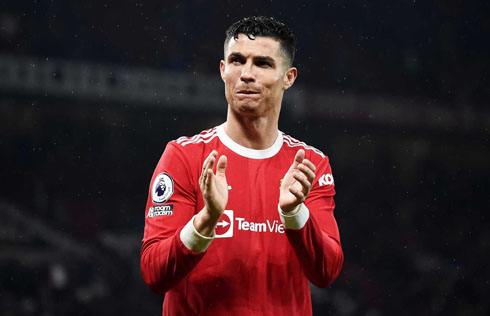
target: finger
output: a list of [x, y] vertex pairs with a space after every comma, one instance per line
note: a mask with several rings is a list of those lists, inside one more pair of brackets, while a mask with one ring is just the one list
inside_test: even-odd
[[307, 178], [310, 182], [313, 182], [315, 178], [315, 173], [310, 168], [303, 164], [301, 164], [298, 166], [298, 170], [302, 172]]
[[300, 172], [297, 172], [293, 175], [294, 179], [295, 179], [302, 185], [306, 192], [310, 192], [309, 191], [311, 187], [311, 183], [304, 174]]
[[225, 177], [225, 173], [227, 165], [227, 157], [224, 155], [222, 155], [219, 159], [217, 164], [217, 168], [216, 175], [221, 177]]
[[201, 175], [200, 179], [204, 178], [205, 172], [205, 171], [207, 168], [208, 163], [211, 155], [211, 153], [210, 153], [203, 163], [201, 174]]
[[305, 158], [302, 162], [302, 164], [303, 164], [313, 171], [314, 172], [316, 171], [316, 167], [310, 160], [306, 159]]
[[213, 178], [213, 173], [212, 169], [207, 169], [206, 172], [205, 184], [206, 188], [210, 189], [209, 188], [211, 187]]
[[289, 192], [295, 196], [300, 202], [303, 202], [304, 200], [304, 196], [303, 192], [292, 186], [290, 187], [289, 188]]
[[212, 171], [214, 167], [216, 161], [216, 157], [215, 156], [211, 156], [208, 163], [208, 167], [207, 169]]
[[215, 160], [214, 156], [210, 156], [208, 161], [207, 166], [203, 173], [204, 175], [204, 177], [205, 185], [208, 186], [210, 182], [209, 182], [213, 177], [213, 168]]
[[202, 189], [201, 188], [204, 197], [208, 197], [212, 189], [212, 174], [213, 174], [211, 169], [206, 169], [206, 170], [203, 177], [203, 183], [201, 187]]
[[208, 156], [205, 160], [203, 164], [201, 175], [201, 176], [205, 175], [205, 170], [209, 168], [209, 164], [212, 157], [216, 157], [217, 153], [217, 151], [213, 150]]

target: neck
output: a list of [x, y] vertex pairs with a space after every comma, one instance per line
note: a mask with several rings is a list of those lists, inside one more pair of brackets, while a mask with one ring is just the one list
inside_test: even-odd
[[278, 122], [278, 117], [272, 117], [268, 116], [264, 117], [247, 117], [235, 114], [228, 106], [227, 120], [224, 129], [227, 135], [234, 141], [242, 146], [253, 149], [266, 149], [272, 146], [277, 138]]

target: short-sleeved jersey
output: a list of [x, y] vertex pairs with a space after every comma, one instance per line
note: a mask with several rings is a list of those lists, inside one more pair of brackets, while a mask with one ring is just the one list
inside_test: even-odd
[[[144, 280], [152, 290], [159, 294], [165, 294], [163, 315], [276, 315], [311, 315], [311, 302], [308, 280], [319, 286], [326, 286], [336, 278], [342, 266], [343, 259], [338, 228], [334, 216], [334, 182], [328, 157], [320, 151], [278, 131], [278, 136], [272, 147], [264, 150], [254, 150], [239, 145], [227, 136], [222, 125], [190, 137], [185, 137], [169, 142], [156, 168], [151, 181], [147, 203], [143, 244], [141, 254], [141, 267]], [[205, 206], [198, 182], [204, 161], [212, 150], [216, 150], [219, 156], [226, 155], [228, 159], [226, 173], [229, 195], [225, 210], [215, 230], [215, 237], [205, 252], [196, 252], [189, 249], [183, 244], [180, 234], [184, 226]], [[296, 152], [304, 148], [306, 157], [316, 165], [316, 177], [311, 190], [305, 202], [307, 221], [301, 229], [287, 229], [278, 211], [279, 189], [281, 181], [293, 162]]]

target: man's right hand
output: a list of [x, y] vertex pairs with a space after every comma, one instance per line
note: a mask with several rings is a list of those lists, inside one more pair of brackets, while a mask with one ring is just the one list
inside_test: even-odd
[[227, 165], [227, 157], [223, 155], [220, 157], [217, 163], [216, 174], [213, 173], [213, 168], [216, 162], [218, 154], [217, 151], [213, 150], [206, 159], [203, 164], [202, 172], [199, 179], [199, 183], [205, 206], [197, 215], [194, 221], [194, 226], [199, 233], [205, 236], [212, 236], [214, 229], [222, 214], [226, 206], [228, 199], [228, 187], [225, 173]]

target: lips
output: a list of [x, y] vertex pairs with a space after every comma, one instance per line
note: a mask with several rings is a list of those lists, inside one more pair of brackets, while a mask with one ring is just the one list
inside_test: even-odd
[[251, 90], [245, 89], [247, 90], [240, 90], [236, 92], [239, 94], [244, 94], [248, 95], [257, 94], [261, 93], [259, 91]]

